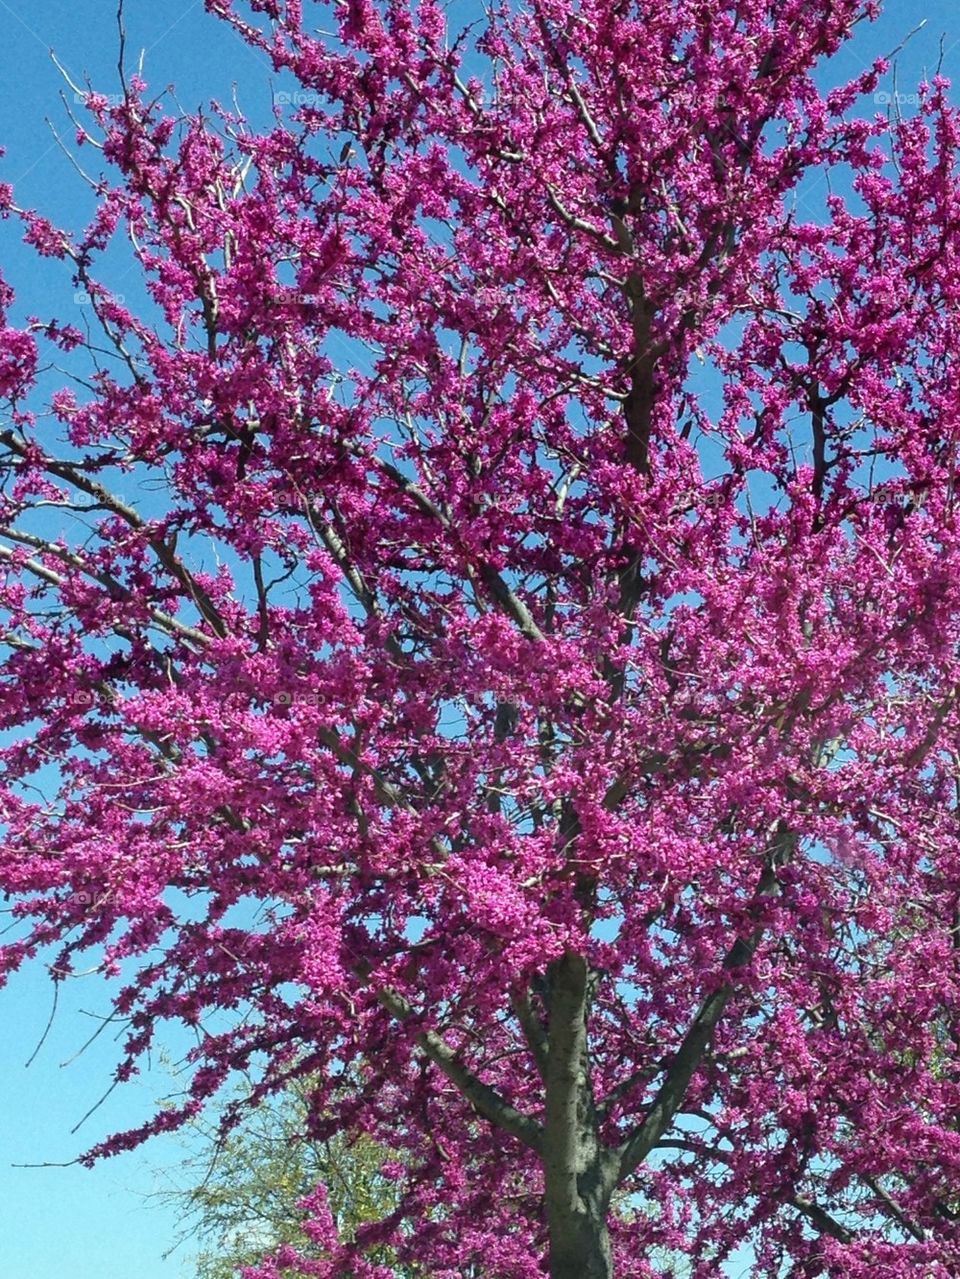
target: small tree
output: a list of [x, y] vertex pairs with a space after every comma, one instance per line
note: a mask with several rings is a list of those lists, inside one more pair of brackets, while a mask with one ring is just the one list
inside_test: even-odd
[[[481, 1270], [486, 1279], [639, 1279], [667, 1273], [661, 1250], [682, 1250], [701, 1279], [749, 1242], [758, 1275], [945, 1276], [957, 1273], [960, 848], [957, 826], [960, 552], [956, 505], [960, 264], [960, 121], [937, 78], [909, 120], [859, 110], [886, 64], [823, 96], [811, 76], [876, 6], [855, 0], [539, 0], [491, 9], [458, 34], [434, 0], [345, 0], [309, 20], [301, 0], [207, 0], [207, 7], [299, 84], [298, 109], [260, 132], [229, 111], [181, 117], [131, 77], [119, 106], [91, 94], [81, 143], [103, 148], [96, 219], [74, 236], [0, 195], [38, 253], [63, 259], [89, 304], [90, 331], [43, 318], [0, 331], [3, 430], [3, 882], [24, 929], [2, 952], [10, 970], [52, 945], [58, 981], [84, 956], [124, 981], [114, 1012], [128, 1023], [123, 1079], [167, 1020], [195, 1029], [194, 1073], [184, 1105], [90, 1153], [114, 1152], [192, 1117], [236, 1070], [254, 1074], [253, 1103], [308, 1076], [326, 1126], [398, 1152], [400, 1205], [379, 1228], [344, 1237], [320, 1195], [306, 1229], [317, 1253], [283, 1249], [255, 1274], [389, 1275], [370, 1246], [441, 1279]], [[122, 229], [153, 299], [138, 313], [107, 291], [96, 263]], [[28, 786], [56, 760], [56, 797], [39, 803]], [[48, 366], [73, 352], [75, 381], [50, 388]], [[615, 1193], [638, 1210], [611, 1214]]]
[[[320, 1185], [340, 1238], [352, 1242], [360, 1228], [381, 1222], [399, 1209], [400, 1198], [389, 1152], [363, 1136], [353, 1141], [339, 1132], [325, 1140], [310, 1137], [313, 1086], [305, 1078], [255, 1109], [244, 1122], [225, 1132], [216, 1119], [231, 1120], [224, 1110], [213, 1122], [196, 1119], [188, 1127], [190, 1154], [170, 1176], [170, 1188], [159, 1192], [159, 1199], [180, 1211], [183, 1225], [179, 1244], [195, 1240], [201, 1245], [196, 1264], [197, 1279], [234, 1279], [243, 1266], [252, 1266], [281, 1247], [293, 1248], [306, 1260], [322, 1259], [325, 1250], [315, 1244], [304, 1227], [310, 1219], [309, 1207]], [[370, 1248], [371, 1259], [389, 1268], [398, 1279], [415, 1279], [417, 1269], [396, 1264], [390, 1247]]]

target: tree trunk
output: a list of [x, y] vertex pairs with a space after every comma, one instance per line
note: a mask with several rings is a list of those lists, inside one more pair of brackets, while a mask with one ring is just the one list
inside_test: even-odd
[[591, 974], [583, 956], [568, 952], [548, 969], [549, 1034], [547, 1055], [544, 1142], [545, 1205], [549, 1235], [550, 1279], [614, 1279], [607, 1215], [613, 1184], [612, 1169], [601, 1150], [588, 1056], [587, 1022], [591, 991]]
[[582, 1212], [567, 1215], [566, 1220], [556, 1220], [553, 1214], [549, 1214], [550, 1247], [549, 1262], [551, 1279], [613, 1279], [614, 1274], [610, 1239], [607, 1227], [605, 1210], [598, 1205], [585, 1205]]

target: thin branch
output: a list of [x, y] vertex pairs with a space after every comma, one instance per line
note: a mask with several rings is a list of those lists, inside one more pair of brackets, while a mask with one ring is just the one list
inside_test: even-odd
[[29, 1068], [40, 1052], [48, 1036], [53, 1024], [58, 1006], [59, 990], [59, 982], [54, 979], [53, 988], [53, 997], [52, 1004], [48, 1020], [38, 1042], [26, 1062], [24, 1067]]
[[868, 1188], [878, 1197], [892, 1217], [918, 1242], [924, 1242], [926, 1237], [925, 1232], [909, 1218], [901, 1207], [873, 1176], [863, 1173], [858, 1173], [859, 1177]]
[[546, 1080], [548, 1063], [548, 1045], [545, 1030], [533, 1006], [528, 989], [525, 985], [512, 993], [511, 1005], [519, 1023], [526, 1043], [536, 1063], [541, 1079]]
[[789, 1204], [802, 1214], [821, 1234], [827, 1234], [845, 1244], [852, 1242], [855, 1236], [837, 1220], [829, 1214], [819, 1205], [805, 1197], [797, 1195], [792, 1197], [788, 1200]]
[[[0, 534], [12, 540], [31, 545], [55, 556], [92, 579], [109, 588], [113, 584], [128, 598], [133, 599], [131, 592], [117, 583], [113, 583], [84, 564], [81, 558], [68, 551], [24, 533], [0, 528]], [[209, 643], [209, 638], [201, 632], [179, 621], [169, 614], [152, 606], [146, 606], [146, 611], [152, 620], [167, 633], [202, 647]], [[63, 587], [68, 579], [31, 557], [19, 561], [15, 551], [9, 547], [0, 545], [0, 559], [23, 568], [36, 577], [50, 585]]]
[[[145, 531], [146, 523], [136, 510], [97, 481], [84, 474], [78, 465], [45, 456], [42, 462], [44, 470], [76, 488], [119, 517], [135, 531]], [[228, 634], [225, 622], [205, 589], [201, 587], [176, 555], [171, 545], [160, 537], [152, 537], [148, 543], [162, 565], [190, 596], [200, 613], [220, 638]], [[20, 442], [11, 431], [0, 432], [0, 441], [23, 459], [31, 455], [28, 446]]]

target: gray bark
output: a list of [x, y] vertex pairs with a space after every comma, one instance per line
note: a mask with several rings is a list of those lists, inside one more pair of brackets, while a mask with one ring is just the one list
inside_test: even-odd
[[548, 978], [549, 1000], [549, 1023], [546, 1062], [546, 1099], [543, 1150], [546, 1213], [550, 1240], [549, 1266], [551, 1279], [613, 1279], [613, 1265], [607, 1218], [616, 1172], [600, 1143], [587, 1048], [587, 1022], [591, 993], [591, 978], [585, 958], [569, 952], [551, 966]]
[[614, 1273], [609, 1233], [603, 1216], [598, 1217], [595, 1212], [584, 1212], [561, 1226], [551, 1220], [550, 1279], [613, 1279]]

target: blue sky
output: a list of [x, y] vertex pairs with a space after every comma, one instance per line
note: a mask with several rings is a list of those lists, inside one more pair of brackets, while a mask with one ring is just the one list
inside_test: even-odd
[[[162, 1260], [175, 1235], [175, 1214], [147, 1200], [176, 1164], [180, 1148], [176, 1139], [157, 1140], [142, 1150], [110, 1160], [91, 1171], [75, 1167], [18, 1168], [12, 1165], [68, 1162], [110, 1131], [130, 1126], [149, 1116], [155, 1099], [171, 1089], [171, 1076], [161, 1065], [113, 1094], [76, 1134], [70, 1131], [106, 1088], [117, 1051], [108, 1031], [70, 1065], [61, 1064], [74, 1056], [108, 1006], [108, 992], [95, 976], [68, 984], [50, 1034], [28, 1069], [25, 1065], [43, 1033], [50, 1012], [51, 988], [41, 971], [33, 968], [15, 977], [0, 997], [4, 1033], [0, 1038], [0, 1275], [43, 1279], [170, 1279], [191, 1273], [189, 1248]], [[48, 117], [69, 140], [73, 131], [59, 96], [74, 97], [49, 57], [52, 48], [74, 81], [111, 93], [117, 92], [115, 0], [0, 0], [0, 142], [8, 153], [0, 165], [0, 180], [13, 182], [20, 202], [69, 227], [81, 224], [89, 211], [89, 195], [48, 128]], [[268, 62], [204, 12], [202, 0], [126, 0], [129, 61], [145, 50], [145, 74], [153, 89], [174, 82], [180, 103], [189, 110], [216, 98], [227, 102], [236, 82], [242, 107], [254, 118], [267, 117], [276, 82]], [[943, 35], [944, 70], [960, 84], [960, 29], [955, 0], [927, 0], [923, 8], [893, 0], [880, 24], [864, 27], [823, 76], [831, 83], [853, 76], [877, 56], [892, 51], [921, 16], [928, 22], [900, 54], [898, 84], [889, 76], [879, 90], [911, 94], [919, 77], [935, 68]], [[61, 290], [64, 311], [71, 305], [70, 282], [61, 264], [41, 262], [14, 243], [7, 228], [0, 237], [3, 272], [19, 293], [23, 310], [49, 311], [51, 290]], [[730, 1273], [750, 1273], [745, 1258]]]
[[[51, 1010], [52, 989], [43, 972], [33, 968], [17, 975], [0, 995], [4, 1033], [0, 1038], [0, 1275], [44, 1279], [175, 1279], [191, 1274], [189, 1246], [162, 1260], [176, 1237], [176, 1214], [149, 1199], [175, 1172], [183, 1150], [177, 1138], [166, 1138], [87, 1170], [77, 1166], [24, 1168], [13, 1165], [69, 1162], [109, 1132], [133, 1126], [151, 1115], [156, 1099], [175, 1087], [169, 1071], [158, 1063], [152, 1072], [118, 1090], [73, 1134], [72, 1129], [108, 1087], [117, 1052], [109, 1030], [68, 1066], [108, 1008], [107, 991], [97, 977], [67, 983], [50, 1034], [28, 1069], [24, 1066], [41, 1037]], [[67, 140], [73, 133], [60, 93], [78, 114], [71, 91], [50, 59], [51, 48], [74, 81], [108, 93], [117, 92], [117, 35], [114, 0], [0, 0], [0, 143], [7, 152], [0, 164], [0, 179], [14, 184], [19, 202], [66, 226], [78, 226], [89, 214], [89, 195], [45, 122], [51, 120]], [[234, 82], [251, 117], [268, 116], [274, 79], [269, 63], [205, 13], [201, 2], [127, 0], [126, 17], [130, 60], [145, 48], [145, 73], [152, 87], [175, 83], [181, 105], [191, 110], [215, 97], [228, 102]], [[39, 261], [5, 234], [0, 241], [2, 271], [18, 291], [21, 312], [50, 310], [50, 289], [63, 292], [62, 314], [72, 306], [72, 289], [61, 264]]]

